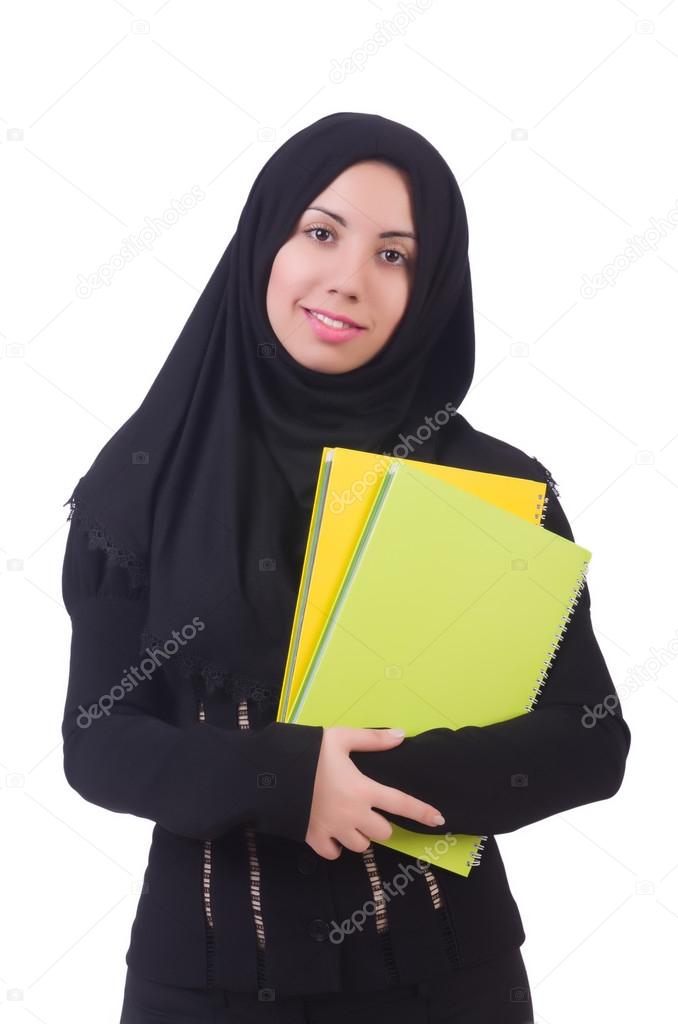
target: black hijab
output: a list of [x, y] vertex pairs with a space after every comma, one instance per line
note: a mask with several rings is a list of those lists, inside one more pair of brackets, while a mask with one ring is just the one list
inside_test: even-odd
[[[92, 543], [130, 571], [132, 584], [148, 593], [147, 635], [162, 642], [197, 616], [204, 625], [180, 656], [210, 687], [259, 680], [276, 704], [285, 663], [316, 482], [324, 444], [407, 456], [403, 440], [410, 433], [416, 440], [409, 453], [416, 460], [445, 462], [445, 449], [462, 419], [453, 413], [469, 388], [474, 367], [474, 337], [466, 212], [456, 180], [441, 154], [417, 131], [378, 115], [342, 111], [322, 118], [287, 140], [258, 172], [232, 238], [141, 405], [104, 446], [70, 497], [71, 513], [89, 526]], [[409, 175], [418, 244], [410, 297], [404, 315], [387, 343], [369, 362], [345, 373], [323, 373], [300, 365], [277, 339], [266, 313], [266, 293], [272, 262], [308, 205], [349, 165], [368, 159], [385, 160]]]

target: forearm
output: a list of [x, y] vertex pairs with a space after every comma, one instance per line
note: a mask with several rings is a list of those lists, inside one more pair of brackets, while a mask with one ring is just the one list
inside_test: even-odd
[[360, 771], [379, 782], [404, 791], [437, 807], [445, 817], [445, 826], [426, 830], [411, 820], [388, 814], [389, 820], [409, 830], [431, 832], [450, 831], [456, 834], [487, 835], [509, 832], [564, 810], [613, 796], [622, 784], [631, 732], [621, 717], [609, 715], [589, 729], [582, 724], [583, 709], [575, 706], [554, 706], [527, 713], [511, 720], [482, 727], [469, 726], [456, 730], [439, 727], [408, 738], [391, 750], [375, 752], [352, 752], [351, 756]]
[[198, 720], [182, 727], [170, 721], [168, 696], [159, 678], [142, 679], [118, 700], [102, 699], [118, 685], [125, 667], [138, 661], [139, 637], [146, 615], [142, 603], [115, 597], [85, 599], [74, 608], [69, 681], [62, 726], [65, 777], [71, 786], [89, 801], [109, 809], [148, 818], [172, 832], [194, 838], [213, 838], [248, 821], [256, 830], [305, 841], [323, 727], [273, 722], [261, 729], [246, 730], [221, 728]]
[[180, 728], [148, 715], [124, 713], [93, 721], [87, 730], [74, 729], [64, 742], [64, 770], [68, 783], [86, 799], [107, 809], [145, 817], [178, 834], [198, 839], [214, 838], [248, 821], [258, 831], [304, 841], [309, 819], [316, 769], [323, 732], [322, 728], [274, 723], [255, 731], [226, 730], [203, 723]]

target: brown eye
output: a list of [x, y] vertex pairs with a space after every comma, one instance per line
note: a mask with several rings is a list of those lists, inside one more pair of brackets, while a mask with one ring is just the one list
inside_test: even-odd
[[321, 245], [323, 240], [313, 237], [313, 233], [317, 231], [321, 231], [333, 236], [333, 233], [331, 229], [324, 225], [318, 224], [314, 224], [305, 229], [302, 233], [311, 238], [312, 241], [321, 242]]
[[410, 259], [408, 255], [404, 253], [399, 250], [392, 249], [383, 250], [384, 253], [388, 253], [393, 254], [400, 257], [404, 262], [402, 264], [385, 260], [384, 262], [390, 263], [390, 265], [395, 266], [403, 266], [408, 263], [409, 263]]
[[[327, 240], [314, 237], [314, 232], [324, 232], [334, 238], [334, 232], [328, 226], [321, 224], [313, 224], [302, 230], [302, 233], [318, 244], [325, 245]], [[389, 266], [407, 268], [412, 260], [406, 252], [391, 248], [380, 251], [379, 255], [386, 253], [393, 254], [400, 257], [400, 262], [394, 262], [390, 260], [381, 260], [380, 262], [385, 263]]]

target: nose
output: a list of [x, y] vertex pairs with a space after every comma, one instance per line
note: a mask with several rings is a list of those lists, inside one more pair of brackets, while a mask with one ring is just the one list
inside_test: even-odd
[[364, 265], [357, 263], [355, 259], [351, 261], [344, 259], [341, 263], [334, 267], [334, 286], [328, 287], [328, 294], [340, 296], [352, 302], [357, 302], [364, 292], [363, 279]]
[[358, 299], [357, 293], [352, 287], [341, 287], [328, 288], [328, 295], [338, 295], [348, 299], [352, 302], [356, 302]]

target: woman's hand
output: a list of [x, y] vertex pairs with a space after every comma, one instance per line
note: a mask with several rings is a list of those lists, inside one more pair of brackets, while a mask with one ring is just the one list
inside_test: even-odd
[[350, 757], [350, 750], [388, 750], [404, 739], [387, 729], [325, 727], [318, 761], [309, 823], [305, 840], [319, 855], [329, 859], [338, 859], [343, 847], [356, 852], [364, 852], [373, 840], [385, 840], [391, 837], [393, 826], [385, 817], [372, 809], [374, 805], [384, 810], [430, 826], [445, 824], [439, 811], [430, 805], [395, 788], [382, 785], [360, 772]]

